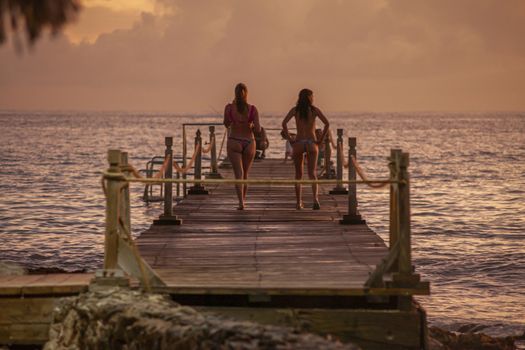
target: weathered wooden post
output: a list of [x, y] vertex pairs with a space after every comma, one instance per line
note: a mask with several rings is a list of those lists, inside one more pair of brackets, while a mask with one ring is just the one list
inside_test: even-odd
[[336, 161], [337, 170], [336, 174], [337, 180], [342, 182], [338, 182], [337, 184], [329, 193], [334, 195], [343, 194], [348, 194], [348, 191], [342, 183], [343, 177], [343, 170], [344, 166], [343, 161], [344, 157], [343, 152], [343, 129], [337, 129], [337, 138]]
[[123, 271], [119, 269], [118, 263], [119, 241], [119, 213], [122, 199], [120, 194], [122, 186], [124, 183], [124, 175], [120, 170], [121, 154], [120, 150], [108, 150], [108, 156], [109, 168], [106, 172], [105, 178], [106, 190], [106, 223], [104, 253], [104, 262], [103, 269], [96, 271], [95, 276], [90, 282], [89, 290], [95, 290], [108, 287], [121, 286], [125, 286], [129, 285], [129, 279], [125, 278]]
[[[196, 155], [194, 167], [194, 180], [202, 180], [202, 141], [201, 134], [200, 130], [197, 130], [195, 140], [195, 147]], [[195, 182], [193, 186], [188, 190], [188, 194], [193, 195], [199, 195], [208, 194], [208, 192], [200, 182]]]
[[324, 153], [324, 170], [325, 168], [324, 178], [328, 179], [332, 178], [331, 165], [331, 147], [330, 142], [329, 135], [327, 134], [324, 141], [324, 148], [325, 146]]
[[[176, 195], [178, 199], [180, 196], [180, 183], [177, 183], [176, 191]], [[180, 178], [180, 174], [178, 171], [176, 174], [176, 179], [179, 180]]]
[[[124, 224], [128, 230], [128, 232], [131, 232], [131, 215], [130, 200], [130, 196], [129, 185], [127, 185], [121, 190], [120, 213], [121, 219]], [[121, 158], [120, 167], [123, 175], [127, 177], [131, 176], [131, 172], [129, 168], [128, 159], [128, 152], [121, 152]]]
[[218, 171], [217, 153], [216, 144], [215, 126], [209, 126], [210, 137], [209, 141], [211, 145], [210, 158], [211, 156], [210, 167], [210, 172], [206, 174], [206, 178], [214, 179], [218, 179], [222, 178], [222, 177]]
[[[166, 182], [164, 188], [164, 210], [163, 214], [158, 217], [160, 218], [154, 221], [154, 225], [180, 225], [183, 221], [173, 214], [173, 184], [170, 182]], [[173, 142], [173, 137], [165, 137], [165, 143], [166, 147], [165, 152], [165, 156], [168, 160], [167, 166], [165, 170], [165, 174], [164, 178], [169, 179], [173, 179], [173, 152], [172, 148]]]
[[118, 220], [120, 188], [122, 183], [122, 179], [123, 175], [120, 170], [121, 153], [120, 150], [108, 150], [108, 156], [109, 168], [106, 173], [111, 176], [106, 179], [106, 191], [107, 195], [106, 200], [106, 220], [105, 243], [104, 266], [104, 270], [112, 270], [117, 268], [118, 244], [118, 235], [119, 225]]
[[[357, 208], [358, 205], [357, 200], [357, 193], [356, 191], [357, 187], [355, 183], [348, 183], [348, 214], [343, 216], [343, 219], [340, 220], [340, 224], [364, 224], [367, 222], [362, 219]], [[356, 158], [356, 137], [349, 137], [348, 140], [349, 147], [348, 156], [348, 181], [356, 181], [356, 170], [352, 160], [352, 157]]]
[[[393, 250], [398, 240], [399, 232], [398, 209], [398, 205], [399, 187], [398, 183], [390, 183], [390, 204], [389, 227], [389, 249]], [[401, 156], [402, 152], [400, 149], [391, 149], [389, 161], [390, 175], [390, 181], [399, 181]], [[398, 270], [398, 259], [396, 258], [395, 262], [392, 264], [389, 272], [393, 272]]]
[[[400, 156], [398, 181], [399, 179], [398, 190], [398, 195], [396, 195], [398, 220], [397, 224], [399, 230], [397, 239], [399, 247], [398, 264], [397, 272], [393, 274], [392, 286], [400, 288], [416, 288], [420, 282], [420, 274], [413, 274], [413, 269], [411, 257], [411, 243], [410, 192], [410, 185], [408, 172], [409, 158], [409, 153], [398, 153]], [[406, 310], [412, 308], [412, 297], [398, 297], [398, 308]]]
[[[183, 123], [182, 138], [182, 146], [183, 150], [182, 159], [182, 164], [183, 168], [186, 168], [187, 162], [187, 138], [185, 125]], [[186, 197], [187, 191], [187, 185], [188, 184], [184, 183], [182, 185], [183, 197]], [[182, 175], [182, 179], [186, 179], [188, 175], [184, 172]]]

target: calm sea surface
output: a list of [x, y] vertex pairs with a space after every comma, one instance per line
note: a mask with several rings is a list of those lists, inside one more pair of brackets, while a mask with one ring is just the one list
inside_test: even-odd
[[[411, 152], [413, 257], [419, 273], [432, 283], [432, 296], [419, 298], [427, 309], [431, 323], [451, 328], [470, 323], [486, 325], [488, 334], [509, 334], [525, 330], [525, 113], [467, 114], [391, 114], [355, 113], [328, 116], [334, 128], [344, 128], [346, 135], [358, 137], [358, 156], [363, 167], [370, 177], [387, 177], [386, 159], [392, 147]], [[111, 147], [130, 151], [131, 163], [141, 169], [152, 156], [163, 154], [164, 136], [175, 136], [175, 152], [180, 153], [181, 128], [182, 122], [221, 122], [218, 116], [178, 116], [163, 114], [96, 113], [28, 113], [0, 111], [0, 260], [20, 264], [29, 268], [56, 267], [67, 270], [93, 270], [100, 267], [103, 254], [104, 199], [100, 185], [100, 171], [106, 169], [106, 151]], [[371, 227], [386, 240], [388, 236], [388, 191], [358, 187], [358, 196], [362, 213]], [[145, 205], [141, 200], [142, 187], [133, 186], [132, 205], [132, 222], [135, 235], [146, 229], [161, 210], [159, 204]], [[271, 148], [269, 156], [281, 157], [284, 146], [276, 130], [270, 134]], [[264, 116], [263, 125], [268, 128], [279, 128], [281, 118], [276, 116]], [[218, 139], [222, 139], [222, 127]]]

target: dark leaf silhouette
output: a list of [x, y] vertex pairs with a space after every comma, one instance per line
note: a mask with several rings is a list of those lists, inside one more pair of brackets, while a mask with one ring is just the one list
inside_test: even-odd
[[53, 34], [57, 34], [65, 24], [73, 21], [81, 8], [79, 0], [0, 0], [0, 44], [5, 43], [10, 28], [14, 33], [21, 28], [26, 32], [28, 42], [32, 44], [38, 39], [44, 28], [49, 28]]

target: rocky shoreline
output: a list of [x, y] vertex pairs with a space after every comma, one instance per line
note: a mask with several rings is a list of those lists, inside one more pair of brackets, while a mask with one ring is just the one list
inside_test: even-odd
[[174, 302], [167, 296], [156, 294], [146, 294], [128, 289], [112, 288], [99, 291], [85, 293], [76, 297], [63, 298], [55, 309], [53, 320], [50, 331], [50, 338], [43, 350], [82, 349], [155, 349], [161, 350], [176, 349], [310, 349], [358, 350], [357, 346], [348, 343], [344, 344], [315, 334], [301, 333], [291, 328], [268, 326], [251, 322], [239, 321], [214, 315], [205, 315], [192, 308], [180, 305]]
[[[322, 337], [314, 334], [302, 333], [290, 328], [266, 326], [251, 322], [239, 321], [219, 316], [203, 315], [192, 308], [179, 305], [166, 296], [155, 294], [146, 294], [136, 291], [115, 288], [96, 292], [89, 292], [77, 297], [64, 298], [56, 309], [50, 332], [50, 339], [43, 350], [56, 350], [78, 348], [103, 349], [107, 344], [116, 349], [126, 343], [126, 349], [215, 349], [219, 348], [248, 349], [359, 349], [356, 345]], [[436, 327], [429, 327], [429, 350], [510, 350], [519, 349], [515, 343], [525, 339], [525, 333], [518, 337], [493, 338], [482, 333], [469, 332], [465, 333], [450, 332]]]

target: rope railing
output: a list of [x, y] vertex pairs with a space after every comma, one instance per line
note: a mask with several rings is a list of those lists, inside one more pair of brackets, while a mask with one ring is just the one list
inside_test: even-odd
[[[102, 174], [102, 187], [107, 200], [106, 236], [110, 237], [106, 253], [109, 257], [105, 263], [105, 269], [115, 268], [115, 252], [120, 250], [112, 238], [115, 234], [123, 240], [132, 241], [129, 218], [129, 198], [121, 200], [119, 192], [124, 191], [128, 197], [130, 183], [162, 184], [171, 190], [172, 184], [195, 184], [194, 187], [206, 185], [273, 185], [278, 186], [307, 185], [338, 185], [344, 189], [343, 184], [348, 185], [348, 212], [339, 222], [346, 225], [361, 225], [366, 223], [362, 219], [357, 206], [356, 185], [363, 184], [375, 189], [390, 187], [390, 252], [384, 261], [378, 266], [365, 285], [371, 287], [386, 285], [382, 279], [385, 272], [394, 272], [392, 282], [387, 286], [420, 286], [419, 275], [413, 273], [411, 260], [409, 183], [408, 170], [408, 153], [403, 153], [399, 150], [392, 150], [388, 165], [390, 173], [389, 179], [370, 179], [363, 170], [356, 157], [356, 138], [349, 137], [348, 162], [348, 179], [342, 179], [343, 150], [342, 133], [341, 129], [337, 145], [339, 166], [338, 164], [338, 179], [295, 179], [275, 178], [241, 179], [201, 178], [200, 169], [200, 161], [202, 153], [202, 142], [198, 131], [194, 152], [189, 163], [183, 167], [173, 160], [173, 168], [184, 175], [194, 166], [196, 170], [194, 179], [172, 177], [169, 161], [172, 157], [171, 148], [167, 148], [166, 157], [160, 170], [155, 177], [145, 178], [127, 161], [119, 164], [120, 150], [112, 150], [108, 152], [110, 168]], [[181, 225], [183, 221], [172, 212], [173, 201], [168, 197], [165, 201], [165, 212], [153, 224], [168, 225]], [[137, 255], [135, 259], [139, 265], [135, 269], [135, 276], [139, 275], [143, 281], [154, 281], [149, 266]], [[139, 253], [131, 243], [124, 248], [128, 257]], [[215, 145], [215, 136], [210, 134], [210, 144]], [[212, 151], [213, 155], [216, 149], [209, 146], [206, 151]], [[166, 144], [170, 147], [172, 143], [170, 139]], [[227, 136], [225, 132], [223, 139], [223, 145]], [[123, 205], [125, 210], [119, 209], [119, 205]], [[163, 172], [168, 175], [162, 179]]]
[[[381, 188], [386, 186], [390, 183], [385, 183], [381, 181], [374, 180], [370, 180], [364, 171], [354, 155], [351, 155], [350, 158], [355, 169], [360, 178], [365, 181], [368, 186], [372, 188]], [[346, 160], [342, 151], [337, 152], [338, 159], [342, 163], [344, 168], [348, 168], [350, 163]]]
[[192, 168], [200, 149], [200, 145], [197, 145], [194, 150], [192, 157], [187, 165], [182, 167], [175, 161], [173, 161], [173, 166], [176, 171], [181, 174], [185, 174]]
[[222, 139], [220, 148], [219, 153], [217, 157], [217, 159], [221, 160], [221, 156], [222, 154], [223, 148], [227, 134], [228, 134], [228, 130], [226, 130], [223, 135], [223, 138]]
[[206, 154], [210, 152], [212, 148], [213, 144], [215, 141], [215, 137], [213, 134], [211, 142], [209, 142], [207, 148], [203, 148], [202, 151], [203, 154]]
[[[342, 163], [344, 168], [347, 169], [349, 167], [349, 163], [347, 159], [346, 160], [342, 151], [338, 152], [337, 151], [337, 155], [340, 159], [341, 163]], [[341, 146], [342, 148], [342, 145]]]
[[357, 161], [357, 160], [352, 154], [351, 156], [352, 164], [353, 164], [355, 168], [357, 173], [360, 177], [362, 180], [366, 181], [366, 183], [369, 187], [374, 188], [382, 188], [386, 186], [392, 182], [387, 182], [387, 183], [379, 181], [373, 180], [369, 180]]
[[[92, 283], [96, 284], [107, 285], [108, 281], [103, 279], [111, 279], [115, 284], [115, 275], [114, 271], [120, 269], [139, 280], [146, 291], [151, 291], [152, 286], [161, 286], [165, 285], [164, 283], [151, 267], [143, 260], [132, 236], [131, 231], [130, 208], [131, 210], [129, 190], [131, 183], [116, 181], [105, 176], [102, 180], [102, 186], [106, 201], [106, 228], [104, 248], [104, 269], [102, 274], [94, 278]], [[108, 172], [112, 172], [124, 176], [140, 176], [133, 166], [128, 164], [128, 154], [125, 152], [109, 152], [108, 157], [110, 165]]]
[[178, 179], [172, 178], [156, 179], [140, 177], [128, 177], [118, 174], [103, 172], [103, 179], [110, 179], [128, 182], [131, 183], [153, 183], [157, 184], [164, 183], [170, 183], [191, 184], [195, 183], [210, 184], [238, 184], [255, 185], [259, 184], [268, 185], [293, 185], [300, 184], [309, 185], [313, 184], [326, 185], [333, 185], [338, 183], [349, 184], [382, 184], [380, 185], [399, 184], [404, 183], [401, 179], [400, 181], [392, 180], [337, 180], [319, 179], [315, 180], [305, 179], [301, 180], [293, 179]]

